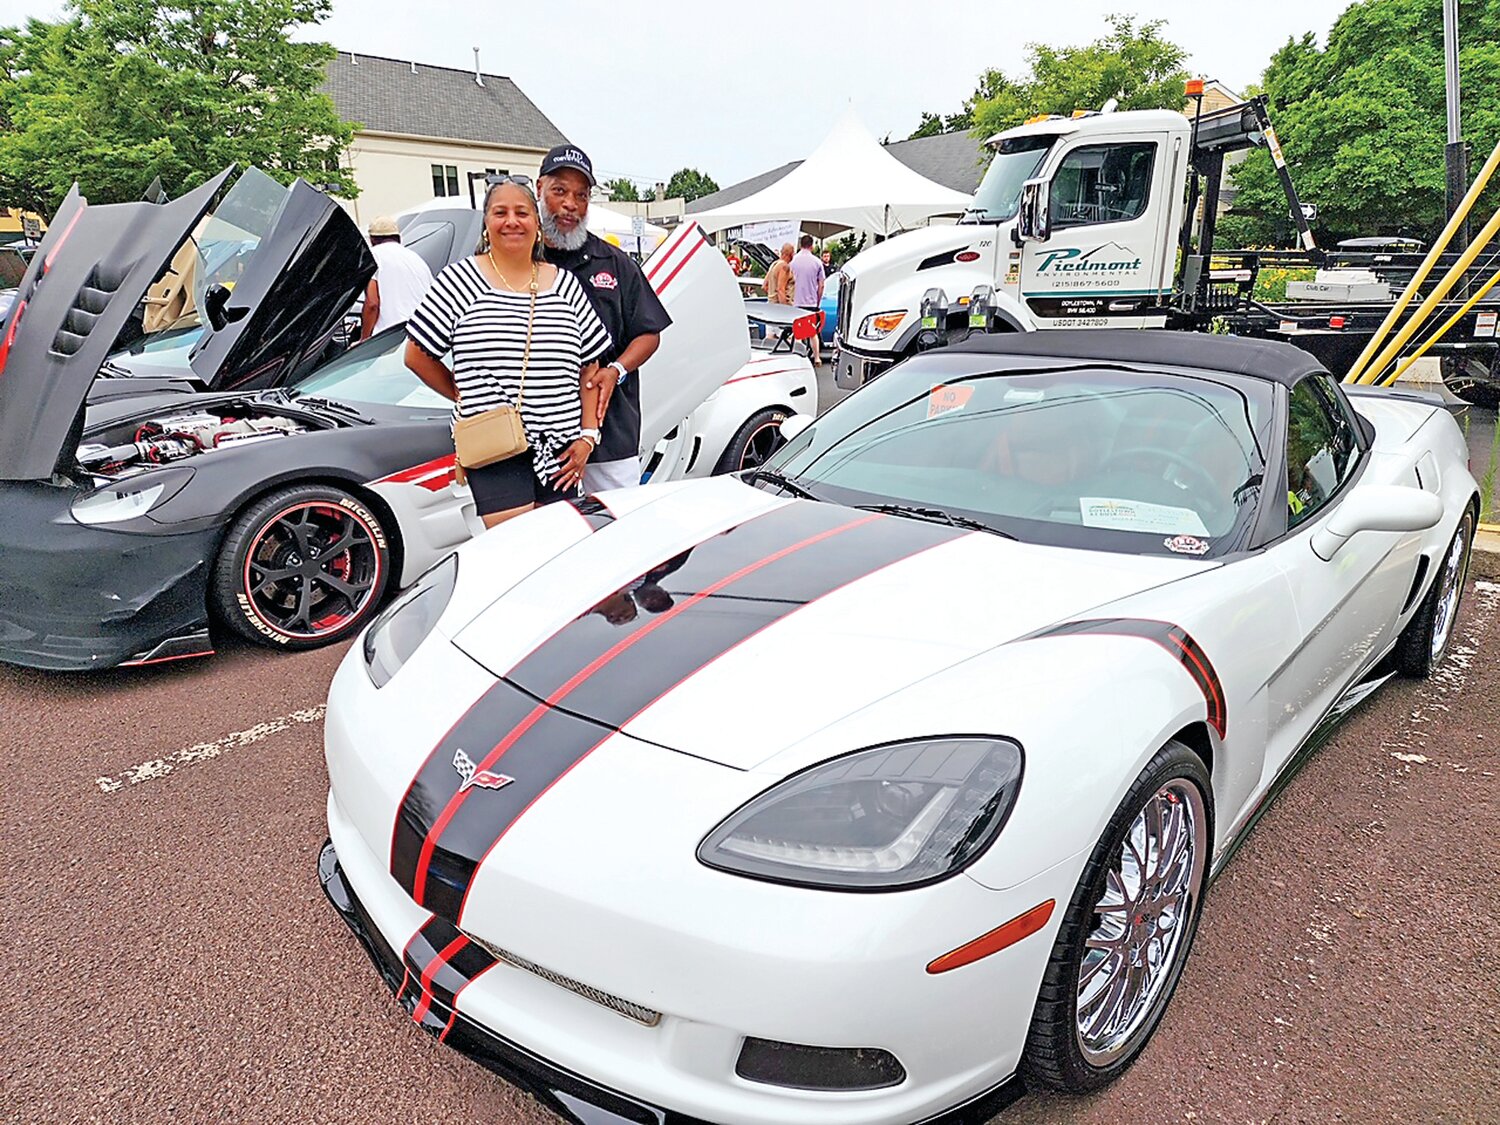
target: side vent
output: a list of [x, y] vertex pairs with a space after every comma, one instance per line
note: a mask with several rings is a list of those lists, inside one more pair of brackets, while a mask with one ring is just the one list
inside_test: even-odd
[[73, 299], [51, 346], [52, 352], [65, 356], [74, 355], [81, 349], [94, 328], [99, 318], [106, 310], [112, 296], [121, 287], [130, 269], [108, 268], [96, 265]]
[[1421, 555], [1418, 559], [1415, 575], [1410, 589], [1401, 611], [1402, 615], [1406, 614], [1411, 608], [1421, 593], [1424, 581], [1429, 568], [1430, 562], [1427, 556]]

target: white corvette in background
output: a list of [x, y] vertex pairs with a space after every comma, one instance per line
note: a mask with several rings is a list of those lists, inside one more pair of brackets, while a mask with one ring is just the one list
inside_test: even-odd
[[330, 841], [319, 860], [323, 885], [418, 1025], [533, 1090], [568, 1121], [774, 1125], [981, 1120], [1028, 1081], [1084, 1092], [1114, 1079], [1145, 1047], [1179, 981], [1208, 883], [1332, 721], [1394, 669], [1425, 676], [1444, 656], [1464, 586], [1478, 497], [1458, 427], [1432, 399], [1381, 390], [1347, 395], [1306, 353], [1278, 344], [1150, 332], [1059, 332], [988, 338], [911, 358], [804, 428], [759, 470], [549, 506], [481, 537], [435, 568], [370, 626], [334, 678], [326, 719]]

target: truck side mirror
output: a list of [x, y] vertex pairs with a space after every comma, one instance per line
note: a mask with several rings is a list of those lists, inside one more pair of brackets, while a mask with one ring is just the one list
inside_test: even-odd
[[1023, 184], [1017, 216], [1016, 232], [1021, 240], [1044, 242], [1050, 238], [1049, 183], [1046, 179], [1032, 179]]

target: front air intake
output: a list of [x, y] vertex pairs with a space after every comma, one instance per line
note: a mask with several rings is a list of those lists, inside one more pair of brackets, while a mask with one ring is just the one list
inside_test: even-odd
[[469, 934], [468, 937], [496, 959], [533, 974], [627, 1018], [651, 1027], [657, 1026], [662, 1017], [660, 1012], [585, 984]]
[[749, 1081], [789, 1088], [822, 1091], [852, 1091], [878, 1089], [899, 1085], [907, 1078], [904, 1068], [891, 1052], [876, 1048], [838, 1048], [810, 1046], [746, 1037], [736, 1064], [736, 1075]]

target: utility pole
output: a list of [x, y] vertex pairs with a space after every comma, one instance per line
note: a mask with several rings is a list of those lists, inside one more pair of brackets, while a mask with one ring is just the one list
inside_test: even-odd
[[[1467, 191], [1467, 147], [1462, 138], [1460, 115], [1460, 89], [1458, 23], [1458, 0], [1444, 0], [1443, 7], [1447, 120], [1446, 171], [1446, 212], [1451, 218]], [[1466, 219], [1455, 234], [1453, 249], [1461, 252], [1468, 244], [1468, 225]]]

